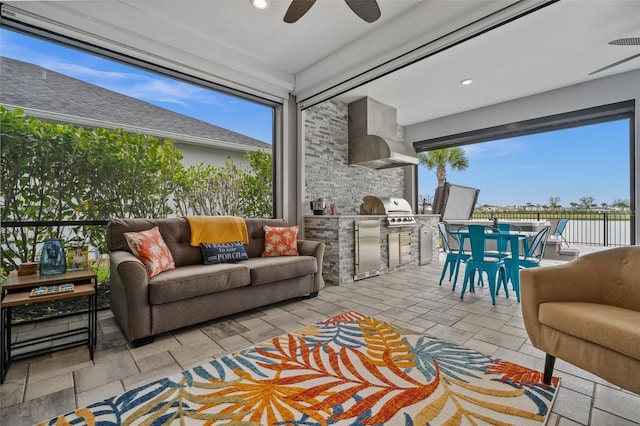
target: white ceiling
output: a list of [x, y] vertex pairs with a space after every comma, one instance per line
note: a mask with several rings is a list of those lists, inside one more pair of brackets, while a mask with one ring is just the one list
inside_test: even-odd
[[[451, 37], [437, 39], [489, 15], [495, 20], [510, 16], [505, 7], [519, 10], [546, 4], [548, 0], [378, 0], [383, 16], [373, 24], [367, 24], [356, 16], [342, 0], [319, 0], [298, 23], [286, 24], [282, 20], [290, 0], [271, 0], [271, 7], [263, 11], [255, 10], [247, 0], [95, 0], [91, 1], [52, 1], [6, 2], [19, 20], [46, 27], [136, 56], [267, 97], [286, 97], [290, 92], [302, 100], [314, 100], [325, 89], [338, 93], [408, 60], [404, 53], [417, 49], [415, 55], [433, 50]], [[612, 46], [607, 43], [616, 38], [640, 37], [640, 0], [561, 0], [476, 37], [340, 95], [339, 99], [349, 102], [362, 96], [369, 96], [397, 108], [399, 125], [409, 125], [427, 120], [640, 68], [640, 57], [592, 76], [590, 72], [640, 52], [640, 46]], [[462, 87], [459, 83], [463, 78], [473, 78], [473, 84]]]

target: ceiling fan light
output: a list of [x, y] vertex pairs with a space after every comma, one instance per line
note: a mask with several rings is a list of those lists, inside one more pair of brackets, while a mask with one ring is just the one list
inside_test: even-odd
[[268, 8], [270, 4], [270, 1], [268, 0], [249, 0], [253, 7], [257, 8], [255, 9], [263, 10]]

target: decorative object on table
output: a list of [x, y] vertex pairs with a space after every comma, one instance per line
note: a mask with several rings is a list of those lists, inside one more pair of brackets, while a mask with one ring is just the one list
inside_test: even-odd
[[17, 271], [17, 272], [19, 276], [30, 275], [34, 274], [39, 271], [38, 270], [39, 266], [39, 262], [25, 262], [18, 266]]
[[84, 245], [85, 246], [71, 246], [67, 252], [67, 262], [69, 269], [75, 270], [80, 269], [85, 269], [89, 267], [88, 259], [89, 257], [89, 251], [88, 246]]
[[39, 270], [41, 275], [52, 275], [64, 273], [67, 269], [67, 265], [66, 252], [63, 243], [61, 239], [46, 239], [43, 245]]
[[66, 284], [54, 285], [45, 285], [36, 287], [32, 289], [30, 293], [30, 297], [44, 296], [54, 294], [60, 293], [71, 292], [74, 290], [74, 283], [64, 283]]
[[247, 424], [317, 424], [344, 425], [363, 424], [414, 425], [471, 424], [516, 424], [520, 426], [544, 425], [550, 413], [560, 380], [554, 377], [551, 385], [543, 385], [541, 372], [504, 360], [494, 358], [455, 344], [423, 335], [350, 310], [295, 332], [286, 334], [233, 354], [224, 356], [170, 377], [163, 378], [40, 424], [214, 424], [222, 423]]
[[312, 210], [314, 215], [325, 215], [326, 213], [326, 200], [323, 198], [319, 198], [310, 202], [310, 206]]

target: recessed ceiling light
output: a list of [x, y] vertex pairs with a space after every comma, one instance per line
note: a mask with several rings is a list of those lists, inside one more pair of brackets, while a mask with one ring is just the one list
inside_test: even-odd
[[265, 9], [269, 7], [269, 0], [249, 0], [252, 5], [256, 8], [261, 10]]
[[474, 81], [470, 78], [466, 78], [468, 79], [464, 79], [460, 81], [460, 84], [463, 85], [469, 85]]

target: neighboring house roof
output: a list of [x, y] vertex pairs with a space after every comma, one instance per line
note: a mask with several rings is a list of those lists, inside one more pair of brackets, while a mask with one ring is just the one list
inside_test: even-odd
[[0, 56], [0, 104], [23, 109], [28, 114], [43, 119], [62, 121], [84, 126], [114, 128], [123, 128], [130, 131], [138, 131], [162, 138], [232, 150], [253, 151], [258, 149], [271, 150], [271, 145], [245, 135], [192, 118], [151, 104], [59, 73], [33, 64]]

